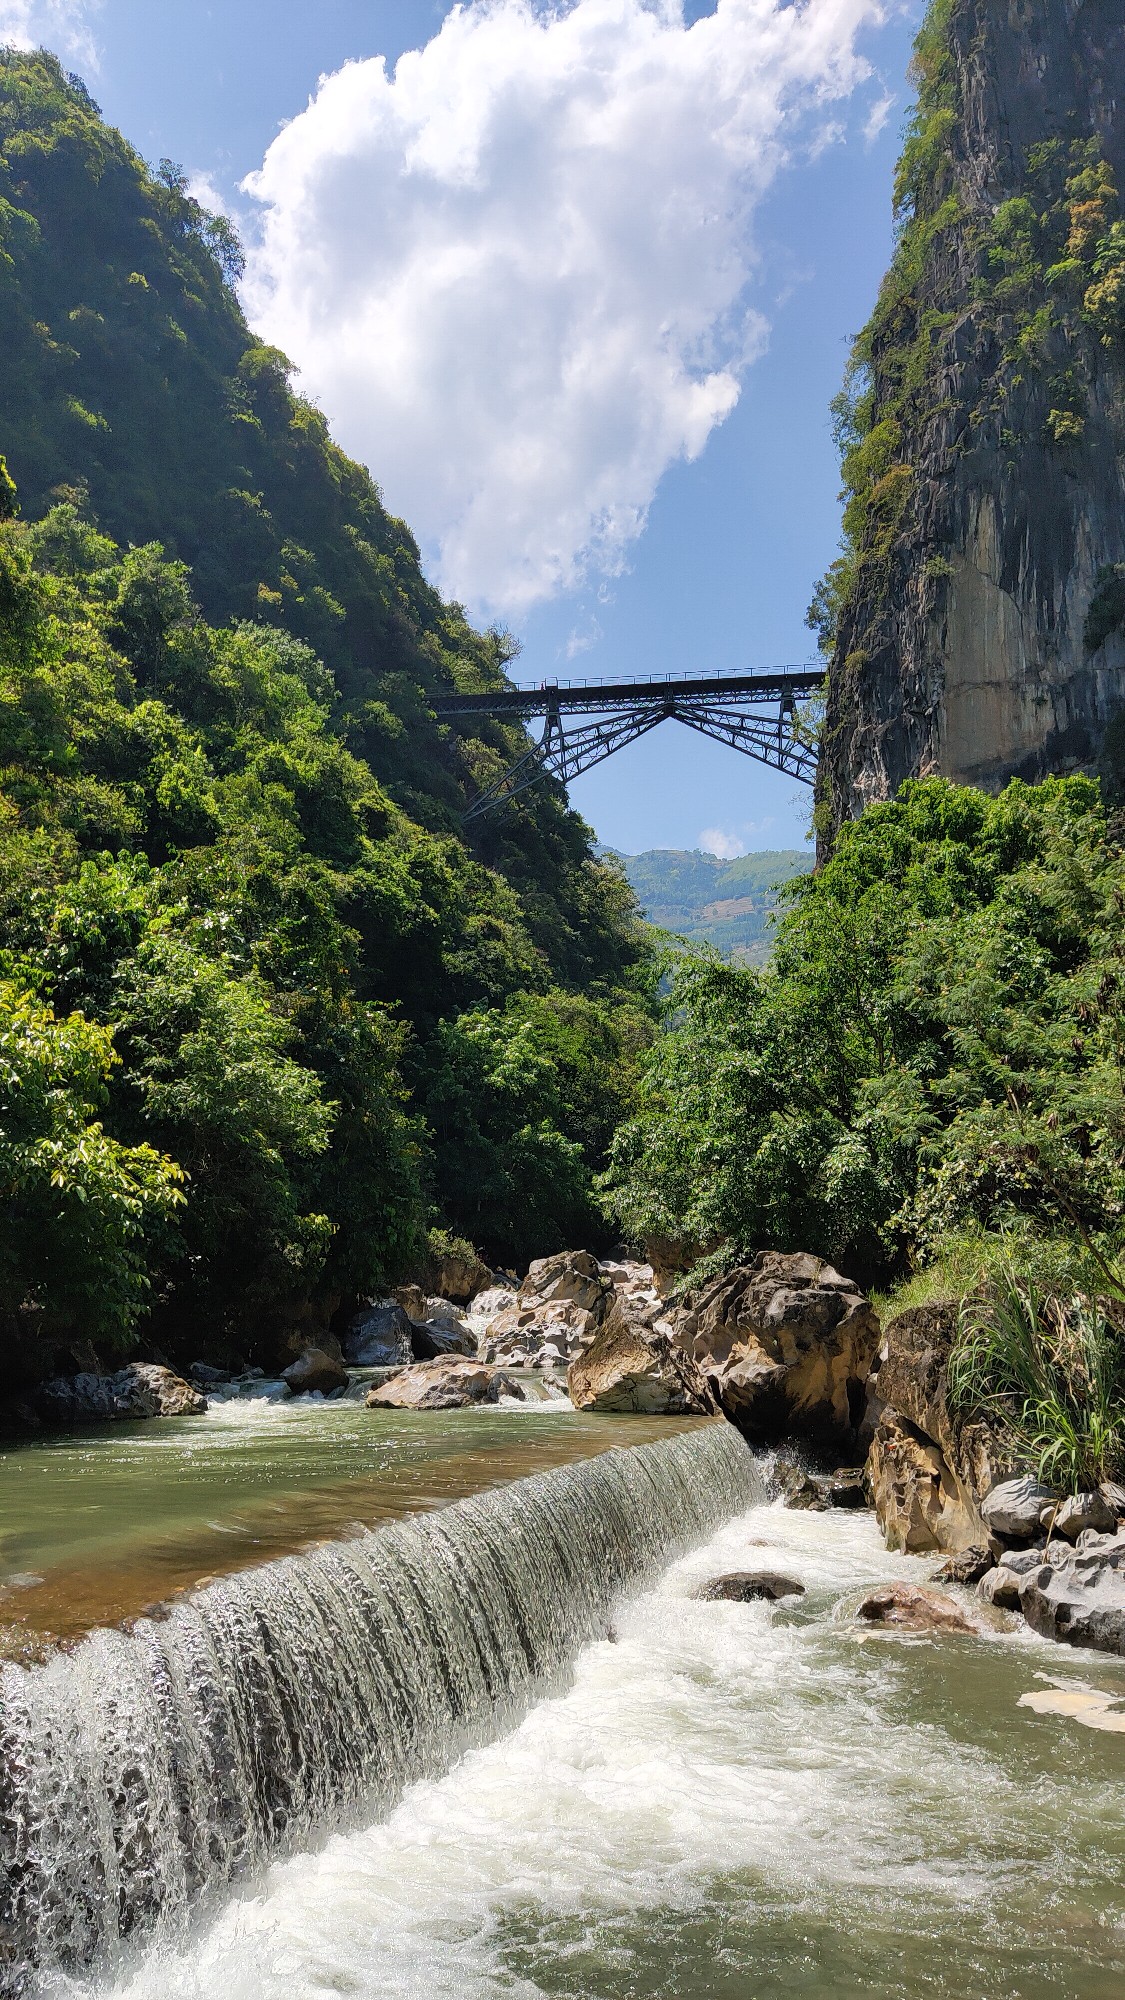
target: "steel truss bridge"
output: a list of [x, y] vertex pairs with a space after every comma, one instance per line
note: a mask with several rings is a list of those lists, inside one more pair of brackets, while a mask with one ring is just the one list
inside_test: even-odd
[[442, 722], [483, 715], [510, 722], [544, 718], [542, 733], [491, 786], [474, 801], [465, 816], [467, 822], [492, 813], [548, 773], [567, 786], [577, 776], [667, 720], [675, 720], [811, 785], [815, 780], [816, 754], [798, 730], [797, 703], [813, 694], [824, 683], [823, 665], [786, 667], [758, 672], [573, 682], [542, 682], [540, 686], [438, 697], [433, 708]]

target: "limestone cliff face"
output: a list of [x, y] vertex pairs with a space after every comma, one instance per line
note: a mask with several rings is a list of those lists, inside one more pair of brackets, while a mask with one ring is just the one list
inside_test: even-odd
[[919, 113], [900, 170], [901, 240], [872, 321], [857, 343], [850, 392], [841, 402], [847, 508], [845, 555], [830, 581], [825, 621], [835, 630], [819, 813], [822, 836], [910, 776], [932, 773], [993, 789], [1010, 777], [1099, 767], [1125, 713], [1125, 567], [1125, 463], [1125, 16], [1124, 0], [936, 0], [918, 44]]

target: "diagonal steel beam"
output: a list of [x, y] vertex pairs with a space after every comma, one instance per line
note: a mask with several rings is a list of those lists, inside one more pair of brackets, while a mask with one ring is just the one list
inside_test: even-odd
[[[524, 716], [537, 711], [545, 716], [543, 735], [473, 802], [464, 818], [479, 819], [529, 788], [545, 772], [566, 784], [666, 720], [676, 720], [804, 783], [815, 782], [817, 753], [796, 734], [795, 698], [813, 686], [814, 670], [780, 670], [771, 675], [723, 677], [686, 677], [679, 681], [612, 683], [575, 686], [545, 684], [538, 690], [509, 690], [496, 695], [449, 698], [436, 704], [439, 714], [451, 716], [474, 711], [515, 716], [517, 699]], [[562, 711], [582, 713], [582, 708], [599, 718], [565, 731]]]

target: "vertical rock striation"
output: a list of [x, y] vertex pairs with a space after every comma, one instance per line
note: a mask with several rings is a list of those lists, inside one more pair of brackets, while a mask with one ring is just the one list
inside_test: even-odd
[[872, 319], [859, 337], [837, 412], [846, 498], [844, 552], [821, 586], [812, 614], [832, 652], [818, 819], [822, 838], [908, 777], [934, 773], [993, 789], [1011, 777], [1104, 767], [1121, 759], [1125, 706], [1125, 11], [1118, 0], [934, 0], [916, 46], [918, 105], [895, 186], [900, 237]]

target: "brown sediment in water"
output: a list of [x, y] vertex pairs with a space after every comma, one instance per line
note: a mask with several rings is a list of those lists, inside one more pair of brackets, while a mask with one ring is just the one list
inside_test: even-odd
[[[340, 1437], [341, 1406], [325, 1407], [324, 1468], [327, 1475], [342, 1444], [344, 1461], [365, 1445], [404, 1448], [403, 1455], [337, 1476], [293, 1477], [284, 1457], [285, 1433], [279, 1430], [280, 1463], [259, 1494], [247, 1493], [236, 1479], [229, 1498], [214, 1490], [214, 1466], [191, 1513], [192, 1427], [208, 1419], [177, 1420], [175, 1436], [167, 1435], [166, 1478], [187, 1483], [188, 1519], [145, 1527], [144, 1489], [138, 1489], [136, 1519], [124, 1522], [116, 1515], [99, 1548], [96, 1532], [87, 1548], [50, 1550], [49, 1539], [20, 1541], [21, 1571], [0, 1584], [0, 1659], [32, 1662], [96, 1629], [160, 1613], [170, 1600], [221, 1577], [412, 1514], [443, 1507], [463, 1497], [618, 1447], [648, 1443], [711, 1420], [631, 1417], [590, 1419], [577, 1415], [539, 1417], [473, 1412], [413, 1417], [406, 1431], [399, 1413], [355, 1411], [355, 1427]], [[97, 1491], [100, 1443], [111, 1453], [120, 1433], [73, 1441], [89, 1462], [87, 1492]], [[166, 1452], [159, 1450], [163, 1421], [147, 1425], [143, 1444], [158, 1450], [149, 1470], [159, 1481]]]

